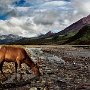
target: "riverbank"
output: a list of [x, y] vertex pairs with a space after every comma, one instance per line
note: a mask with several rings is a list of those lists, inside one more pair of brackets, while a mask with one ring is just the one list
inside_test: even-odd
[[14, 64], [12, 63], [5, 63], [3, 69], [4, 72], [8, 79], [6, 81], [4, 78], [0, 73], [0, 89], [3, 90], [90, 90], [90, 50], [89, 48], [85, 49], [82, 47], [66, 46], [68, 45], [62, 46], [40, 46], [36, 45], [38, 46], [22, 46], [28, 51], [28, 55], [31, 57], [33, 61], [39, 65], [40, 69], [40, 71], [42, 74], [38, 80], [32, 73], [32, 72], [27, 65], [23, 64], [22, 63], [22, 68], [23, 78], [20, 82], [19, 77], [19, 72], [18, 75], [18, 80], [14, 80]]
[[89, 90], [90, 88], [90, 49], [84, 49], [85, 47], [80, 46], [78, 47], [74, 46], [76, 47], [72, 46], [74, 47], [69, 46], [71, 47], [67, 46], [68, 47], [64, 46], [60, 46], [62, 47], [57, 47], [51, 48], [53, 47], [49, 48], [51, 47], [47, 48], [46, 48], [41, 49], [45, 52], [55, 55], [57, 55], [57, 56], [62, 58], [65, 62], [65, 65], [62, 70], [60, 67], [60, 71], [58, 72], [61, 72], [64, 76], [65, 81], [66, 79], [67, 85], [67, 89], [65, 90], [69, 89], [67, 90], [83, 90], [81, 89], [85, 90]]

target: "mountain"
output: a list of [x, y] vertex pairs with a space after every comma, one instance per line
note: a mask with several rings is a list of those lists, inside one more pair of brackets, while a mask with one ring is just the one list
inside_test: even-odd
[[32, 44], [30, 45], [35, 44], [33, 45], [37, 44], [39, 45], [42, 44], [47, 44], [51, 43], [51, 40], [47, 39], [50, 37], [54, 35], [56, 33], [54, 33], [50, 31], [45, 34], [42, 34], [37, 37], [27, 38], [25, 37], [18, 40], [14, 42], [8, 43], [11, 44], [17, 44], [28, 45]]
[[54, 35], [54, 34], [56, 34], [51, 31], [47, 32], [46, 34], [42, 34], [37, 37], [39, 39], [41, 39], [42, 37], [42, 39], [50, 37]]
[[90, 45], [90, 25], [87, 25], [85, 26], [79, 30], [79, 32], [73, 36], [69, 38], [70, 39], [65, 42], [65, 43], [72, 44], [80, 44], [84, 45], [82, 44]]
[[63, 30], [57, 33], [59, 34], [57, 35], [64, 34], [71, 32], [77, 32], [83, 27], [86, 25], [90, 24], [90, 15], [88, 15], [88, 16], [83, 18], [69, 26]]
[[30, 44], [39, 45], [43, 45], [44, 43], [44, 45], [48, 44], [46, 45], [53, 44], [61, 44], [59, 45], [64, 44], [80, 44], [78, 45], [83, 44], [89, 44], [90, 46], [90, 15], [87, 15], [89, 16], [83, 18], [69, 26], [63, 30], [57, 33], [54, 33], [50, 31], [45, 34], [41, 34], [40, 36], [32, 38], [28, 38], [24, 37], [23, 38], [18, 36], [11, 35], [5, 36], [1, 36], [0, 43], [11, 44], [22, 44], [27, 45], [25, 44], [30, 45]]
[[[55, 44], [90, 44], [89, 42], [90, 40], [89, 38], [86, 38], [90, 36], [90, 34], [88, 34], [86, 35], [87, 31], [89, 33], [89, 31], [88, 27], [90, 27], [89, 24], [90, 26], [90, 15], [88, 15], [88, 16], [83, 18], [69, 26], [63, 30], [54, 35], [52, 38], [53, 39]], [[82, 36], [83, 34], [83, 38]], [[85, 34], [86, 36], [84, 36]]]
[[16, 35], [10, 34], [8, 35], [0, 35], [0, 44], [7, 44], [13, 42], [14, 42], [21, 39], [23, 37]]

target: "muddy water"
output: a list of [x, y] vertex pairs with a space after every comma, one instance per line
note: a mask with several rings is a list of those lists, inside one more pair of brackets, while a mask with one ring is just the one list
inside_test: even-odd
[[9, 90], [48, 90], [49, 87], [49, 90], [50, 90], [50, 86], [51, 88], [51, 90], [58, 90], [60, 89], [58, 85], [56, 83], [56, 85], [54, 84], [59, 77], [62, 81], [63, 79], [58, 76], [57, 75], [59, 67], [63, 67], [65, 65], [65, 61], [62, 58], [52, 54], [46, 53], [41, 50], [41, 48], [26, 48], [26, 52], [27, 51], [29, 56], [31, 56], [32, 60], [40, 66], [40, 71], [42, 74], [43, 75], [39, 78], [32, 74], [32, 72], [29, 67], [26, 66], [28, 65], [22, 64], [22, 77], [24, 78], [20, 79], [20, 71], [18, 71], [17, 78], [15, 77], [16, 75], [14, 72], [14, 63], [9, 63], [9, 66], [8, 63], [5, 63], [3, 68], [5, 75], [8, 78], [6, 78], [2, 75], [0, 73], [0, 89], [3, 90], [3, 89], [6, 90], [4, 89]]

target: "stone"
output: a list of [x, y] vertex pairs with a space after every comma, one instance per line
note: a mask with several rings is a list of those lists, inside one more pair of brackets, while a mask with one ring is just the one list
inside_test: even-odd
[[35, 87], [33, 87], [28, 90], [39, 90]]

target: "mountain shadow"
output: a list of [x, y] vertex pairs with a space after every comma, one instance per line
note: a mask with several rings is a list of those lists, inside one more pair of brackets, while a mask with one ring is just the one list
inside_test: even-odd
[[71, 37], [65, 42], [62, 44], [81, 44], [85, 45], [85, 44], [89, 45], [90, 43], [90, 25], [88, 25], [84, 26], [84, 27], [80, 29], [78, 33]]

